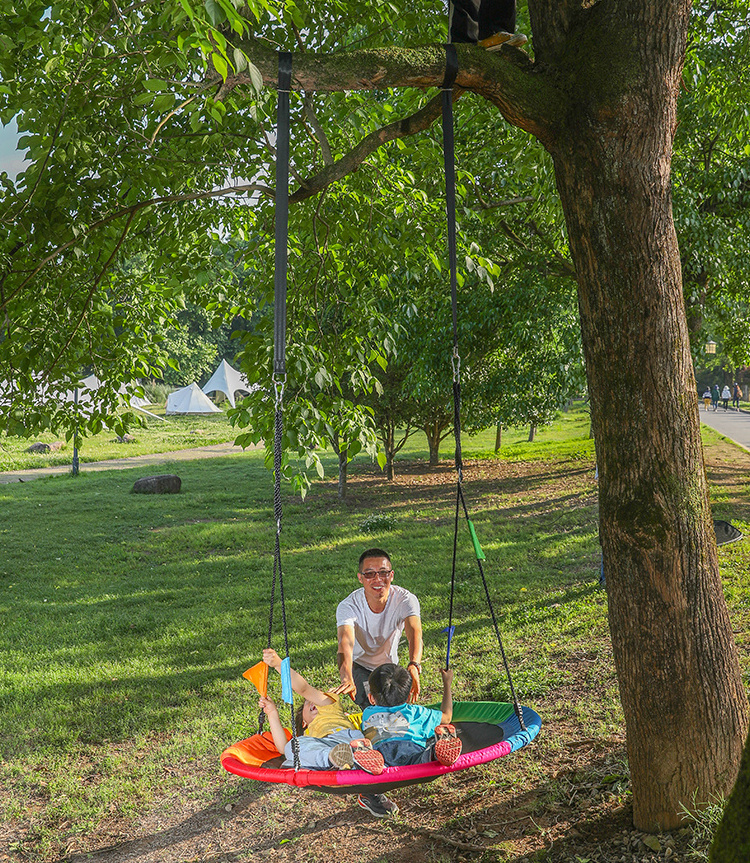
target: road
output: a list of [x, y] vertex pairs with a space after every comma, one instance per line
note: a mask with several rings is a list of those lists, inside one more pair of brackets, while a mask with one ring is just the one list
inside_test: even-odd
[[750, 451], [750, 413], [743, 410], [737, 411], [731, 408], [725, 412], [721, 406], [715, 411], [704, 411], [701, 405], [700, 412], [701, 421], [744, 448]]
[[[225, 443], [175, 451], [158, 453], [94, 462], [80, 462], [80, 472], [86, 472], [134, 468], [151, 465], [156, 465], [178, 461], [211, 458], [244, 452], [241, 448], [229, 442]], [[70, 474], [71, 464], [4, 472], [0, 474], [0, 484], [26, 482], [40, 478]]]

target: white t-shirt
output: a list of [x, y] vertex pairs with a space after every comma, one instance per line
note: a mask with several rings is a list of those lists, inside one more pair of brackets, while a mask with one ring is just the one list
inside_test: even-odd
[[384, 663], [398, 663], [398, 644], [404, 629], [404, 620], [411, 616], [420, 616], [420, 606], [417, 597], [402, 587], [391, 584], [388, 599], [384, 610], [376, 614], [370, 609], [365, 596], [364, 587], [356, 590], [338, 604], [337, 611], [337, 626], [348, 625], [354, 627], [355, 639], [353, 650], [353, 661], [372, 670]]

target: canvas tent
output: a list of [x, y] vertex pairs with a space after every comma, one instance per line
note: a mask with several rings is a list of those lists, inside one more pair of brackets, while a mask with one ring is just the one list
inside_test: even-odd
[[[103, 383], [94, 373], [81, 380], [81, 387], [78, 388], [78, 402], [82, 404], [91, 401], [91, 392], [96, 391]], [[148, 399], [134, 395], [130, 395], [129, 387], [123, 383], [118, 390], [118, 394], [124, 396], [129, 396], [129, 403], [132, 408], [140, 409], [151, 403]], [[64, 401], [75, 401], [75, 389], [70, 389], [62, 397]]]
[[210, 379], [202, 389], [203, 393], [207, 395], [212, 392], [220, 392], [224, 394], [230, 403], [232, 407], [235, 407], [235, 392], [239, 390], [250, 393], [251, 389], [245, 376], [231, 366], [226, 360], [222, 360], [220, 364]]
[[169, 394], [166, 407], [166, 414], [193, 414], [222, 413], [221, 409], [212, 403], [194, 381], [188, 386], [173, 392]]

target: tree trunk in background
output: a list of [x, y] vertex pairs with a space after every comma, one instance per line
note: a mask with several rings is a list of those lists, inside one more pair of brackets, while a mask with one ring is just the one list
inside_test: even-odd
[[348, 452], [345, 450], [338, 454], [339, 469], [338, 472], [338, 498], [345, 501], [347, 494], [347, 483], [348, 461]]
[[386, 457], [386, 475], [388, 481], [392, 481], [395, 475], [394, 468], [395, 446], [395, 424], [388, 420], [386, 424], [381, 429], [381, 441], [383, 444]]
[[441, 429], [437, 423], [426, 424], [423, 430], [427, 438], [429, 450], [429, 465], [432, 467], [439, 465], [439, 451], [441, 439]]
[[538, 62], [556, 62], [559, 72], [576, 80], [574, 113], [551, 149], [578, 277], [580, 315], [599, 470], [600, 533], [607, 570], [609, 620], [626, 726], [636, 828], [648, 831], [673, 829], [681, 820], [680, 808], [732, 789], [747, 729], [746, 700], [720, 579], [704, 466], [670, 192], [670, 161], [689, 3], [671, 2], [668, 14], [658, 0], [615, 6], [602, 3], [559, 25], [567, 28], [564, 44], [554, 30], [557, 5], [545, 0], [528, 5], [537, 13], [547, 11], [551, 19], [533, 23]]
[[528, 440], [529, 442], [533, 442], [535, 438], [536, 430], [537, 429], [536, 425], [533, 424], [530, 426]]
[[338, 496], [340, 500], [345, 500], [347, 493], [348, 452], [348, 449], [341, 449], [341, 444], [339, 434], [334, 434], [331, 439], [332, 447], [338, 458]]
[[494, 450], [496, 454], [500, 451], [502, 442], [502, 424], [498, 422], [496, 429], [496, 433], [495, 446]]

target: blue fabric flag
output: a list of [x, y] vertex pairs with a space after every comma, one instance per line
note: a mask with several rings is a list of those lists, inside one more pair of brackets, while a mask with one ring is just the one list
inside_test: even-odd
[[280, 671], [282, 687], [282, 697], [283, 701], [289, 704], [293, 704], [293, 692], [291, 680], [291, 668], [290, 659], [288, 656], [282, 660]]
[[455, 624], [445, 628], [441, 631], [448, 634], [448, 640], [446, 656], [446, 669], [450, 667], [450, 651], [451, 641], [455, 631]]

